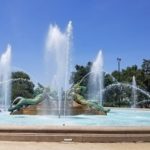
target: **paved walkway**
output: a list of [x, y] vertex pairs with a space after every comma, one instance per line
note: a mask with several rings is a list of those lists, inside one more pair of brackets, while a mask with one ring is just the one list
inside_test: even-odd
[[150, 143], [54, 143], [48, 142], [50, 143], [44, 142], [9, 142], [0, 141], [0, 150], [150, 150]]

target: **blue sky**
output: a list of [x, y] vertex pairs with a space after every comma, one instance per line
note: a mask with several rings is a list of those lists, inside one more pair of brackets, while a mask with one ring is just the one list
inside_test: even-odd
[[129, 65], [133, 65], [135, 64], [140, 65], [143, 58], [150, 59], [150, 0], [0, 0], [0, 53], [2, 53], [5, 49], [8, 42], [12, 45], [13, 52], [12, 65], [21, 68], [31, 74], [35, 80], [39, 80], [40, 82], [44, 82], [43, 76], [44, 66], [44, 46], [47, 33], [50, 24], [58, 24], [64, 30], [69, 20], [72, 20], [73, 24], [73, 64], [85, 64], [89, 61], [93, 61], [98, 53], [99, 49], [103, 49], [103, 53], [105, 62], [104, 68], [108, 73], [117, 68], [116, 57], [122, 57], [121, 67], [124, 68]]

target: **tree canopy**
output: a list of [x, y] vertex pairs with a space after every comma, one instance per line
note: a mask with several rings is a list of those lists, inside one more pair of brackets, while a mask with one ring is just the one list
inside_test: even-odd
[[[123, 83], [132, 84], [132, 80], [133, 76], [135, 76], [138, 87], [149, 92], [150, 92], [150, 60], [143, 59], [143, 62], [140, 68], [139, 69], [137, 65], [129, 66], [127, 68], [123, 69], [119, 72], [116, 70], [109, 74], [104, 72], [104, 87], [110, 86], [109, 85], [118, 82], [116, 81]], [[132, 89], [119, 86], [121, 87], [114, 86], [107, 91], [109, 92], [104, 93], [104, 102], [105, 102], [107, 106], [121, 106], [119, 105], [125, 106], [129, 106], [132, 102], [129, 100], [132, 99], [132, 96], [131, 90]], [[80, 81], [85, 75], [89, 73], [92, 65], [92, 62], [88, 62], [86, 66], [81, 65], [83, 66], [77, 65], [75, 66], [75, 70], [72, 74], [72, 83], [74, 84]], [[138, 93], [138, 100], [140, 101], [148, 98], [144, 95], [140, 93]], [[87, 87], [88, 89], [88, 77], [80, 84]]]
[[24, 72], [20, 71], [16, 71], [18, 72], [12, 72], [12, 74], [11, 78], [16, 80], [12, 80], [12, 95], [11, 97], [13, 101], [16, 97], [20, 96], [28, 98], [32, 98], [34, 95], [34, 85], [32, 81], [30, 80], [30, 76]]
[[[150, 92], [150, 60], [144, 59], [143, 58], [143, 62], [140, 68], [136, 65], [126, 67], [128, 68], [123, 69], [119, 72], [116, 70], [109, 74], [104, 72], [104, 88], [108, 87], [108, 86], [119, 82], [123, 83], [132, 84], [132, 77], [135, 76], [137, 84], [138, 87], [148, 92]], [[29, 75], [24, 72], [20, 71], [16, 71], [18, 72], [13, 72], [11, 78], [15, 80], [12, 81], [12, 100], [19, 96], [25, 97], [28, 98], [32, 98], [41, 92], [41, 88], [43, 87], [40, 83], [37, 88], [34, 89], [34, 84], [31, 80]], [[132, 92], [131, 88], [122, 86], [113, 86], [105, 92], [103, 93], [104, 105], [107, 106], [130, 106], [132, 102], [131, 103], [132, 95], [131, 91]], [[81, 65], [76, 65], [75, 67], [75, 71], [73, 72], [72, 73], [70, 82], [73, 84], [80, 82], [83, 78], [85, 76], [90, 72], [92, 64], [92, 62], [88, 62], [85, 66]], [[80, 85], [83, 86], [87, 87], [86, 89], [87, 89], [84, 93], [83, 97], [87, 98], [88, 85], [88, 75], [81, 83]], [[147, 99], [149, 98], [143, 94], [139, 92], [138, 93], [138, 101], [139, 101]]]

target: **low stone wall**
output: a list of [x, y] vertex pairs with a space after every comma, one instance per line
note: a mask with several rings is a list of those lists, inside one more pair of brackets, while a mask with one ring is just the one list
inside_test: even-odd
[[7, 127], [6, 126], [4, 127], [0, 127], [0, 140], [3, 141], [24, 141], [51, 142], [87, 142], [98, 143], [102, 142], [106, 143], [123, 142], [150, 142], [150, 128], [134, 127], [99, 127], [79, 126], [52, 126], [30, 127], [11, 126]]

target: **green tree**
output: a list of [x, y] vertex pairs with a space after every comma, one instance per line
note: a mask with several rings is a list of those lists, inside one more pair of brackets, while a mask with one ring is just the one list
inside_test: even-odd
[[143, 59], [142, 70], [144, 75], [143, 76], [143, 82], [146, 88], [146, 90], [150, 92], [150, 60]]
[[12, 97], [12, 102], [16, 97], [20, 96], [28, 98], [32, 98], [34, 95], [34, 85], [32, 81], [30, 79], [29, 75], [21, 71], [16, 71], [18, 72], [13, 72], [11, 78], [15, 80], [12, 81], [12, 92], [11, 92], [12, 94], [11, 99]]
[[110, 74], [105, 74], [104, 77], [104, 87], [108, 87], [107, 86], [114, 83], [115, 82], [116, 82]]
[[[75, 84], [81, 81], [81, 80], [84, 76], [90, 72], [92, 64], [91, 62], [88, 62], [86, 66], [78, 65], [75, 66], [75, 70], [72, 74], [71, 79], [71, 83]], [[88, 84], [88, 78], [89, 77], [85, 78], [81, 84], [83, 86], [87, 86]]]
[[143, 59], [142, 69], [146, 75], [150, 75], [150, 58], [149, 60], [145, 59]]
[[[128, 85], [132, 84], [132, 80], [133, 76], [135, 76], [137, 85], [140, 88], [149, 92], [150, 92], [150, 60], [143, 59], [143, 62], [140, 68], [139, 69], [137, 65], [128, 66], [127, 68], [123, 69], [119, 72], [116, 70], [114, 71], [110, 74], [105, 74], [104, 77], [104, 87], [106, 87], [114, 83], [117, 81], [123, 83], [130, 84]], [[131, 87], [117, 86], [115, 88], [115, 86], [111, 88], [108, 91], [104, 92], [104, 98], [105, 106], [129, 106], [133, 103], [132, 96], [132, 89]], [[85, 75], [89, 73], [92, 65], [92, 63], [90, 62], [85, 66], [76, 65], [75, 68], [76, 69], [72, 74], [72, 83], [74, 83], [74, 84], [80, 81]], [[144, 100], [149, 99], [147, 96], [138, 91], [137, 94], [138, 96], [137, 101], [141, 101]], [[82, 85], [87, 87], [88, 90], [88, 78], [89, 77], [85, 78], [81, 84]], [[112, 75], [116, 80], [116, 81], [112, 78]]]

